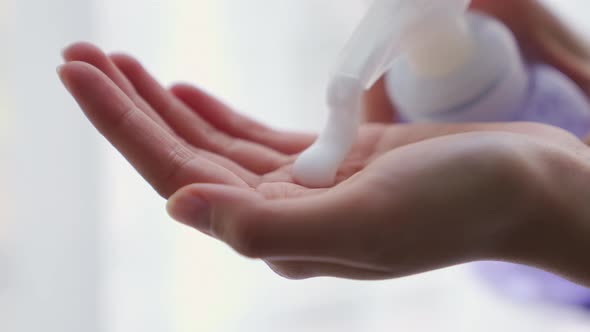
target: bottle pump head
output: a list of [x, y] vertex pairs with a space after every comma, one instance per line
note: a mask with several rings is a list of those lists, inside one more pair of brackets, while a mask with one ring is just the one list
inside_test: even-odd
[[334, 76], [346, 77], [358, 80], [364, 89], [369, 89], [392, 65], [395, 59], [400, 56], [405, 56], [417, 76], [435, 76], [447, 73], [467, 61], [472, 53], [472, 42], [464, 15], [471, 1], [467, 0], [375, 0], [362, 21], [345, 47], [335, 69]]
[[326, 127], [314, 144], [300, 155], [293, 167], [294, 178], [301, 184], [310, 187], [323, 187], [333, 185], [338, 169], [354, 144], [362, 107], [362, 91], [370, 87], [390, 68], [397, 57], [404, 57], [409, 65], [409, 75], [422, 79], [436, 78], [451, 72], [456, 68], [461, 68], [475, 53], [465, 16], [470, 0], [374, 0], [367, 14], [344, 49], [328, 87], [327, 97], [331, 110], [330, 117]]

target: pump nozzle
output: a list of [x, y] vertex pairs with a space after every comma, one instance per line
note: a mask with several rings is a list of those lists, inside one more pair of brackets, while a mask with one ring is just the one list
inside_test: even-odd
[[331, 109], [328, 123], [316, 142], [299, 156], [293, 167], [294, 178], [301, 184], [310, 187], [324, 187], [333, 185], [340, 165], [345, 159], [355, 140], [359, 125], [358, 121], [362, 108], [362, 91], [369, 88], [391, 67], [396, 57], [403, 54], [418, 75], [433, 76], [445, 74], [463, 63], [471, 52], [469, 33], [463, 15], [471, 0], [375, 0], [365, 17], [344, 49], [334, 71], [328, 87], [328, 103]]
[[[464, 13], [470, 4], [471, 0], [375, 0], [364, 18], [345, 47], [334, 70], [334, 76], [343, 76], [358, 80], [365, 89], [370, 88], [391, 66], [396, 57], [405, 53], [418, 72], [433, 73], [440, 71], [445, 71], [445, 67], [452, 67], [454, 62], [461, 62], [462, 53], [466, 54], [470, 52], [468, 32], [463, 19]], [[456, 53], [451, 56], [443, 56], [429, 52], [435, 49], [440, 50], [443, 43], [447, 45], [443, 49], [452, 50]]]

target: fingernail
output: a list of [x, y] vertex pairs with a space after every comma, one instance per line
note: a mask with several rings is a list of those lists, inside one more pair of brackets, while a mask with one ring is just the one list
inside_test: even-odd
[[206, 233], [210, 233], [210, 217], [209, 204], [203, 199], [197, 196], [187, 195], [175, 199], [171, 199], [168, 203], [167, 209], [170, 215], [176, 220], [181, 223], [199, 230]]

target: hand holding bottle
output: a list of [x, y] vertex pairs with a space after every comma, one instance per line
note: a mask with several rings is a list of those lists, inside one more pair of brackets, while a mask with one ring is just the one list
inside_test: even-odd
[[[544, 63], [554, 67], [564, 73], [582, 89], [590, 98], [590, 47], [587, 41], [577, 35], [560, 19], [537, 0], [472, 0], [471, 9], [486, 13], [502, 21], [515, 35], [527, 61]], [[380, 80], [369, 92], [365, 98], [365, 121], [390, 123], [395, 117], [396, 112], [385, 90], [384, 81]]]

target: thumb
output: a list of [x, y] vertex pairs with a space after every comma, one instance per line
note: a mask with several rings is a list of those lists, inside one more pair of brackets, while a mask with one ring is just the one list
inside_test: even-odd
[[222, 213], [226, 214], [222, 217], [232, 217], [227, 213], [231, 211], [234, 215], [249, 205], [252, 206], [257, 206], [264, 201], [263, 197], [254, 190], [242, 189], [232, 186], [205, 184], [194, 184], [185, 187], [179, 190], [170, 197], [166, 207], [169, 215], [177, 221], [191, 227], [210, 235], [217, 235], [213, 233], [220, 233], [222, 229], [214, 229], [214, 225], [212, 225], [212, 219], [220, 219]]
[[372, 195], [367, 191], [349, 186], [337, 187], [316, 195], [287, 199], [269, 200], [256, 191], [220, 185], [196, 184], [183, 188], [173, 195], [168, 202], [168, 211], [173, 218], [192, 227], [196, 228], [225, 242], [242, 255], [253, 258], [305, 258], [324, 259], [336, 262], [350, 262], [356, 258], [363, 261], [363, 257], [359, 257], [359, 248], [366, 248], [368, 244], [375, 242], [372, 236], [374, 230], [370, 204]]

